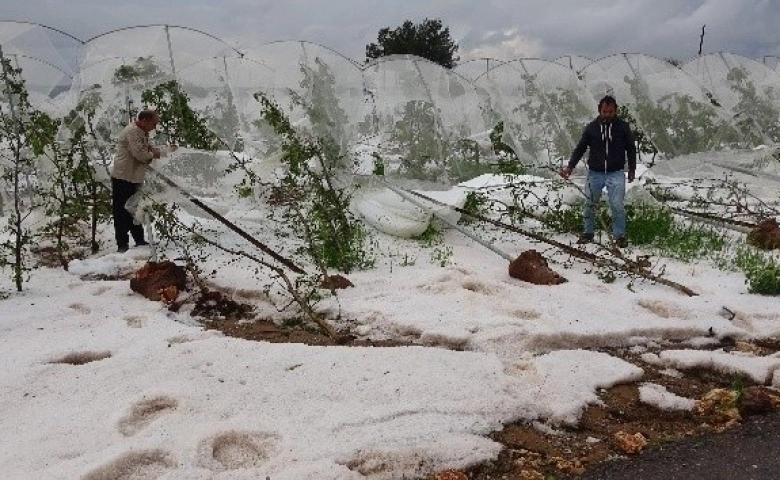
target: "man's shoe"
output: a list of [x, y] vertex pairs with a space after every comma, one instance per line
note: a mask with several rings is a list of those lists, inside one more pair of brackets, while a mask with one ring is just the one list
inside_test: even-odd
[[582, 234], [581, 234], [576, 242], [578, 244], [587, 244], [593, 242], [594, 238], [594, 234], [590, 233], [584, 233]]
[[625, 236], [621, 236], [616, 238], [615, 243], [617, 247], [622, 248], [626, 248], [628, 245], [628, 241], [626, 237]]
[[140, 241], [135, 243], [136, 248], [137, 247], [150, 245], [149, 244], [147, 241], [143, 240]]
[[124, 253], [128, 251], [128, 247], [126, 246], [119, 246], [117, 250], [118, 253]]

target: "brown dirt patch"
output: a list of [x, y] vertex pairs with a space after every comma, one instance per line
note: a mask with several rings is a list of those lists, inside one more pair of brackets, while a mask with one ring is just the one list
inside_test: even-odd
[[[302, 319], [291, 319], [280, 325], [271, 321], [255, 318], [254, 309], [251, 305], [239, 303], [215, 291], [202, 293], [195, 301], [195, 306], [190, 314], [203, 318], [205, 328], [219, 331], [228, 336], [255, 341], [262, 341], [274, 343], [299, 343], [316, 346], [356, 346], [391, 347], [412, 345], [411, 343], [392, 340], [381, 341], [359, 340], [348, 332], [340, 332], [337, 338], [333, 338], [323, 333], [317, 326]], [[181, 307], [181, 303], [171, 306], [177, 310]]]
[[[730, 428], [739, 428], [739, 423], [731, 424], [721, 412], [668, 411], [640, 402], [638, 383], [615, 386], [598, 392], [604, 406], [591, 406], [584, 412], [580, 424], [574, 428], [561, 428], [553, 432], [544, 432], [527, 423], [512, 423], [489, 436], [505, 446], [496, 460], [481, 464], [464, 471], [470, 480], [525, 479], [559, 478], [580, 475], [588, 469], [608, 460], [631, 455], [620, 444], [618, 437], [640, 433], [647, 443], [643, 451], [690, 438], [720, 433]], [[687, 398], [699, 399], [715, 388], [730, 389], [746, 387], [745, 380], [700, 370], [681, 372], [682, 376], [676, 377], [664, 373], [657, 367], [642, 362], [638, 356], [623, 349], [604, 349], [605, 352], [640, 366], [646, 373], [641, 383], [648, 382], [664, 386], [670, 392]], [[763, 341], [761, 346], [776, 345], [773, 341]]]

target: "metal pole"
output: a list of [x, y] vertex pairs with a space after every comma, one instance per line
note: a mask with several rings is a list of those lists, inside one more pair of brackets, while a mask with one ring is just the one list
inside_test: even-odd
[[165, 24], [165, 30], [169, 55], [171, 66], [173, 80], [176, 80], [176, 72], [173, 54], [169, 30], [169, 26]]
[[6, 64], [6, 59], [2, 49], [2, 45], [0, 45], [0, 60], [2, 63], [3, 78], [4, 80], [6, 93], [8, 97], [10, 111], [11, 115], [14, 125], [16, 125], [16, 111], [12, 93], [8, 77], [10, 73]]
[[233, 223], [228, 220], [194, 196], [182, 187], [150, 165], [147, 168], [163, 181], [183, 195], [191, 202], [205, 211], [214, 218], [235, 232], [261, 250], [269, 255], [292, 271], [299, 274], [306, 274], [304, 270], [296, 265], [290, 260], [273, 251], [267, 246], [253, 237]]
[[445, 223], [476, 242], [493, 252], [511, 262], [515, 260], [512, 256], [464, 229], [436, 212], [430, 207], [423, 204], [415, 199], [405, 190], [392, 184], [383, 178], [378, 176], [374, 176], [388, 188], [400, 196], [414, 205], [432, 214]]

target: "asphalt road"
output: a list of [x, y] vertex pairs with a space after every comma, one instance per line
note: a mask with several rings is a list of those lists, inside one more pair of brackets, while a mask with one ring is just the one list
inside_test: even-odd
[[751, 417], [739, 428], [722, 434], [692, 439], [651, 450], [626, 460], [617, 460], [603, 464], [576, 478], [583, 480], [607, 479], [654, 480], [660, 479], [669, 480], [683, 479], [688, 480], [775, 480], [780, 479], [780, 414], [775, 414]]

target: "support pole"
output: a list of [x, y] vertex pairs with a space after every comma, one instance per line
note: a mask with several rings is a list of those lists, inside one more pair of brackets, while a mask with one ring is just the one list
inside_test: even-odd
[[507, 260], [511, 263], [515, 258], [491, 244], [485, 241], [434, 211], [430, 206], [426, 206], [404, 190], [392, 184], [381, 177], [375, 177], [388, 188], [400, 196], [414, 205], [432, 214], [445, 223], [474, 241]]
[[292, 271], [299, 274], [306, 274], [304, 270], [296, 265], [290, 260], [273, 251], [266, 245], [256, 239], [233, 223], [228, 220], [211, 208], [196, 198], [186, 190], [150, 165], [148, 168], [160, 179], [186, 197], [191, 202], [206, 212], [211, 216], [229, 228], [256, 247], [273, 258]]
[[11, 113], [11, 118], [16, 126], [16, 110], [12, 92], [10, 86], [8, 78], [10, 74], [7, 69], [6, 63], [6, 59], [2, 49], [2, 45], [0, 45], [0, 60], [2, 63], [2, 70], [5, 86], [6, 93], [8, 97], [10, 111]]
[[169, 30], [169, 26], [165, 24], [165, 30], [168, 49], [173, 79], [176, 80], [176, 71], [173, 54], [172, 52], [172, 48]]

